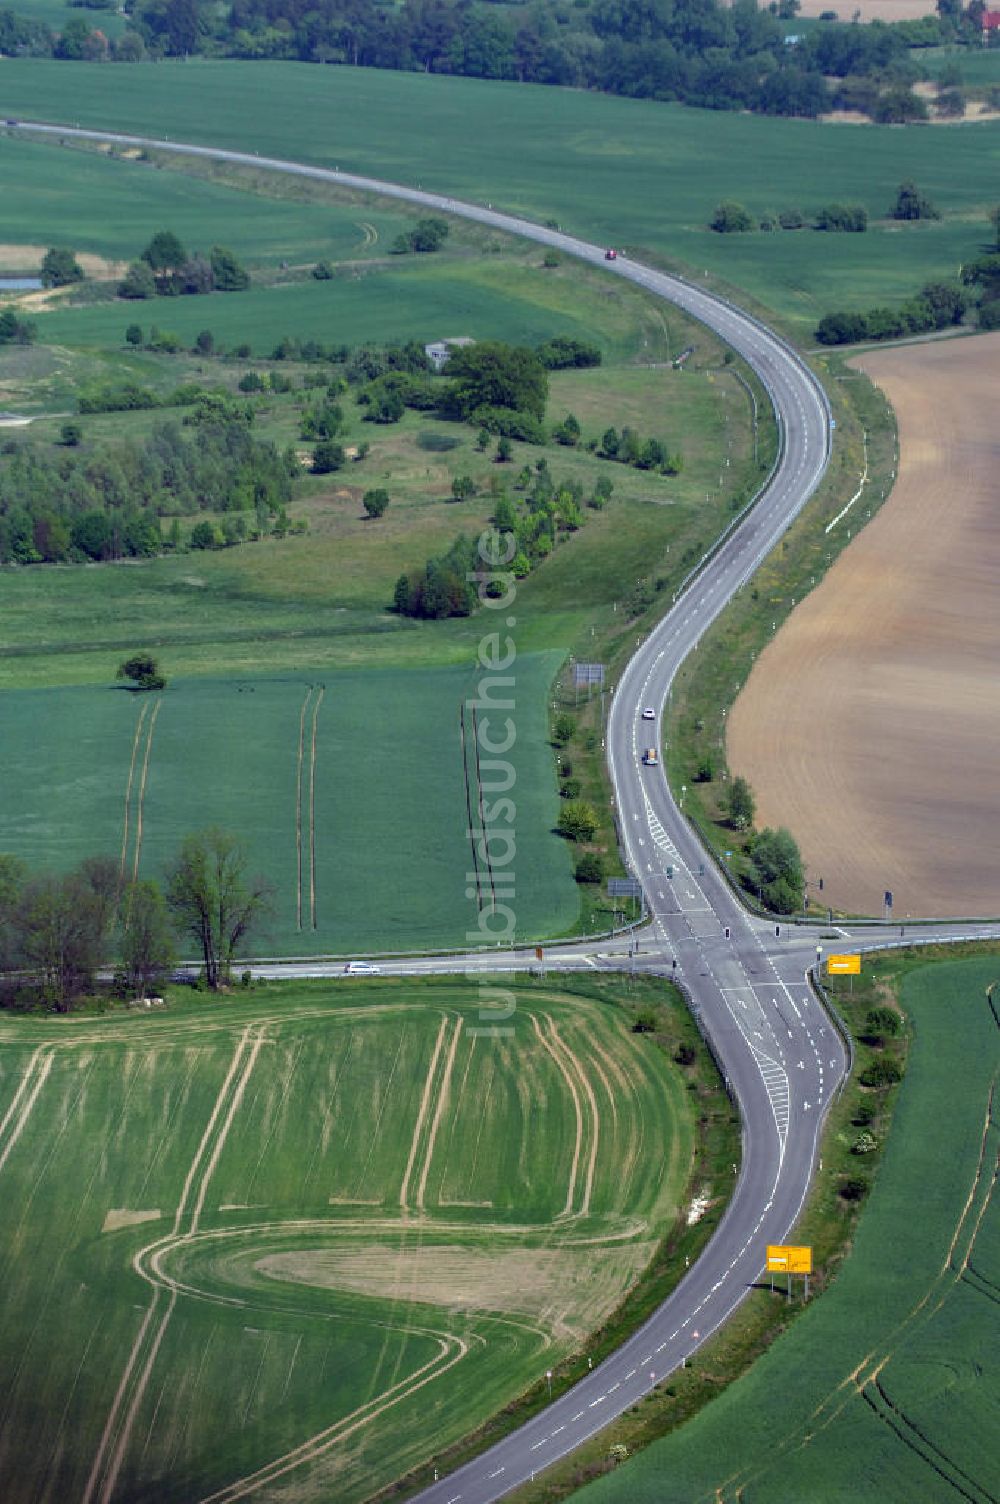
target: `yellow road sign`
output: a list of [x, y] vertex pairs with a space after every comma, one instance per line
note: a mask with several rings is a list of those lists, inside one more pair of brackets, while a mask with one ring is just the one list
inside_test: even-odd
[[860, 954], [830, 954], [827, 959], [827, 970], [829, 975], [858, 975], [861, 971], [861, 959]]
[[767, 1273], [782, 1272], [797, 1274], [808, 1274], [812, 1272], [812, 1246], [780, 1245], [767, 1245]]

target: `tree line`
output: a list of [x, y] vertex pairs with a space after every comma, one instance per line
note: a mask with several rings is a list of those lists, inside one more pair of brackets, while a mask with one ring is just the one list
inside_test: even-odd
[[197, 252], [189, 253], [177, 236], [170, 230], [162, 230], [155, 233], [137, 260], [131, 263], [117, 288], [118, 297], [131, 300], [141, 300], [156, 296], [200, 295], [214, 291], [229, 292], [246, 290], [250, 283], [250, 275], [230, 248], [219, 245], [212, 246], [207, 256]]
[[[109, 857], [89, 857], [69, 872], [33, 872], [16, 856], [0, 853], [0, 1005], [15, 1008], [43, 1007], [64, 1014], [86, 997], [109, 990], [121, 997], [145, 999], [170, 975], [176, 964], [176, 939], [184, 937], [198, 948], [205, 985], [214, 991], [227, 984], [239, 949], [270, 912], [271, 889], [266, 879], [252, 873], [246, 851], [233, 835], [214, 827], [185, 838], [162, 883], [152, 879], [126, 879], [123, 862]], [[114, 980], [101, 979], [101, 972], [111, 972]]]
[[978, 41], [984, 0], [939, 0], [938, 14], [919, 21], [849, 25], [829, 20], [788, 42], [778, 19], [795, 16], [797, 0], [777, 0], [765, 9], [748, 0], [726, 6], [715, 0], [597, 0], [589, 5], [532, 0], [516, 7], [478, 0], [236, 0], [217, 6], [206, 0], [132, 0], [125, 34], [114, 40], [82, 18], [74, 18], [57, 34], [42, 22], [0, 11], [0, 51], [10, 55], [42, 55], [73, 60], [124, 61], [198, 54], [253, 59], [274, 58], [566, 86], [724, 109], [744, 109], [774, 115], [816, 116], [838, 103], [858, 104], [857, 90], [842, 99], [845, 83], [863, 84], [869, 110], [884, 119], [911, 118], [927, 111], [910, 86], [915, 76], [909, 48]]

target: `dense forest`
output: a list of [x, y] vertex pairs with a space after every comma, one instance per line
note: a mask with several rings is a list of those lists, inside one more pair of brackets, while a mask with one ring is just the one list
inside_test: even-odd
[[730, 7], [712, 0], [540, 0], [523, 5], [494, 0], [236, 0], [218, 6], [205, 0], [126, 0], [129, 28], [112, 43], [99, 26], [100, 11], [114, 9], [116, 0], [70, 0], [95, 16], [73, 18], [60, 34], [12, 9], [0, 10], [0, 53], [98, 61], [201, 54], [253, 59], [276, 58], [568, 86], [724, 109], [743, 109], [775, 115], [813, 116], [838, 105], [865, 109], [877, 118], [896, 121], [922, 115], [927, 109], [909, 87], [918, 75], [910, 50], [946, 42], [980, 42], [984, 0], [938, 0], [938, 15], [914, 21], [860, 25], [829, 22], [789, 37], [780, 21], [794, 18], [799, 0], [774, 0], [764, 9], [753, 0], [736, 0]]
[[61, 454], [28, 441], [9, 441], [0, 462], [0, 562], [20, 564], [149, 557], [180, 543], [180, 523], [164, 532], [160, 521], [207, 511], [225, 514], [222, 541], [238, 542], [252, 531], [263, 535], [291, 498], [294, 473], [300, 469], [294, 457], [281, 454], [272, 443], [255, 439], [245, 415], [221, 413], [208, 403], [195, 409], [191, 427], [164, 421], [148, 438], [104, 444], [82, 453], [68, 447]]

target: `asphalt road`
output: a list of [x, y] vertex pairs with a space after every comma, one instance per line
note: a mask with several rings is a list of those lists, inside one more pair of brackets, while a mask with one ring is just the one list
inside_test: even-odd
[[[29, 132], [139, 145], [330, 181], [470, 218], [557, 248], [675, 303], [714, 330], [752, 366], [766, 386], [779, 420], [783, 445], [767, 490], [715, 552], [654, 631], [638, 646], [613, 695], [606, 739], [620, 832], [630, 869], [642, 881], [652, 919], [638, 937], [549, 949], [546, 964], [558, 969], [631, 965], [675, 975], [684, 987], [742, 1114], [743, 1154], [732, 1202], [705, 1251], [664, 1304], [623, 1346], [527, 1424], [418, 1496], [423, 1504], [490, 1504], [587, 1440], [687, 1360], [732, 1313], [763, 1272], [765, 1244], [784, 1241], [794, 1226], [812, 1177], [824, 1114], [847, 1072], [847, 1049], [807, 981], [824, 930], [764, 922], [746, 912], [677, 809], [660, 768], [643, 768], [641, 749], [660, 742], [659, 719], [675, 674], [706, 628], [775, 544], [814, 491], [828, 463], [832, 426], [821, 385], [793, 350], [755, 319], [697, 286], [624, 259], [606, 262], [604, 248], [480, 206], [391, 183], [251, 154], [107, 132], [22, 123]], [[400, 959], [381, 968], [398, 975], [523, 969], [535, 962], [532, 951], [487, 956]], [[335, 975], [343, 963], [256, 966], [265, 975]], [[996, 935], [997, 926], [949, 924], [919, 936]], [[863, 930], [865, 947], [884, 943], [897, 932]], [[638, 720], [645, 704], [657, 711], [656, 725]], [[842, 945], [854, 939], [850, 927], [843, 927]]]

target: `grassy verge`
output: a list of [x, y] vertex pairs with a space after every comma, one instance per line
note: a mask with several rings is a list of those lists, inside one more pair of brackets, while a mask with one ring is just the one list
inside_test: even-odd
[[[639, 1280], [616, 1311], [588, 1339], [585, 1348], [569, 1354], [552, 1366], [551, 1395], [555, 1398], [616, 1347], [649, 1316], [677, 1284], [689, 1262], [697, 1258], [725, 1212], [733, 1180], [731, 1167], [741, 1154], [738, 1115], [728, 1100], [716, 1067], [701, 1038], [680, 992], [668, 981], [640, 976], [611, 975], [601, 978], [559, 978], [560, 992], [597, 1001], [628, 1017], [633, 1031], [641, 1032], [647, 1048], [679, 1064], [694, 1109], [697, 1130], [681, 1205], [685, 1210], [697, 1196], [708, 1202], [704, 1214], [690, 1226], [682, 1213]], [[425, 1485], [432, 1470], [451, 1471], [529, 1419], [549, 1402], [549, 1384], [541, 1378], [474, 1433], [430, 1458], [424, 1466], [372, 1497], [368, 1504], [406, 1497]], [[547, 984], [539, 980], [533, 986], [542, 991]]]
[[[771, 407], [754, 374], [740, 362], [721, 354], [712, 378], [730, 393], [731, 401], [714, 492], [706, 492], [704, 509], [688, 533], [656, 555], [648, 552], [626, 595], [575, 641], [570, 663], [555, 683], [552, 702], [553, 726], [560, 717], [569, 717], [575, 727], [569, 740], [557, 750], [557, 769], [563, 781], [571, 777], [580, 783], [580, 794], [598, 813], [601, 820], [592, 839], [579, 847], [599, 854], [608, 876], [623, 873], [604, 746], [606, 715], [614, 685], [637, 644], [664, 614], [671, 598], [720, 533], [756, 493], [774, 463], [778, 436]], [[582, 884], [581, 933], [636, 917], [634, 906], [609, 899], [602, 884]], [[603, 663], [606, 677], [603, 689], [580, 688], [573, 682], [572, 659]]]
[[[888, 496], [896, 472], [897, 450], [895, 419], [883, 396], [863, 375], [849, 370], [838, 356], [827, 357], [825, 373], [837, 424], [833, 461], [816, 495], [777, 547], [708, 632], [676, 678], [666, 721], [666, 768], [675, 797], [683, 798], [684, 810], [720, 864], [728, 867], [737, 880], [750, 870], [743, 854], [751, 832], [732, 829], [724, 809], [728, 778], [725, 738], [726, 715], [752, 670], [755, 658], [801, 599], [818, 584], [834, 560]], [[867, 483], [849, 511], [843, 511], [857, 491], [867, 466]]]
[[[813, 1245], [815, 1275], [811, 1281], [808, 1307], [798, 1283], [789, 1302], [783, 1288], [769, 1289], [761, 1282], [721, 1331], [699, 1351], [696, 1358], [576, 1453], [509, 1497], [517, 1504], [555, 1504], [583, 1485], [617, 1470], [621, 1458], [679, 1430], [739, 1377], [814, 1303], [815, 1298], [834, 1285], [849, 1255], [869, 1192], [877, 1181], [900, 1090], [898, 1084], [875, 1089], [861, 1085], [861, 1078], [874, 1065], [891, 1061], [903, 1073], [913, 1036], [910, 1022], [899, 1010], [900, 991], [908, 975], [932, 961], [998, 955], [996, 947], [970, 945], [902, 951], [867, 959], [863, 978], [831, 980], [830, 993], [855, 1042], [854, 1071], [830, 1112], [823, 1137], [821, 1169], [795, 1233], [795, 1241]], [[899, 1034], [875, 1036], [868, 1018], [871, 1009], [886, 1009], [899, 1019]], [[871, 1135], [872, 1147], [862, 1154], [855, 1151], [863, 1134]], [[633, 1475], [622, 1473], [622, 1486]]]

